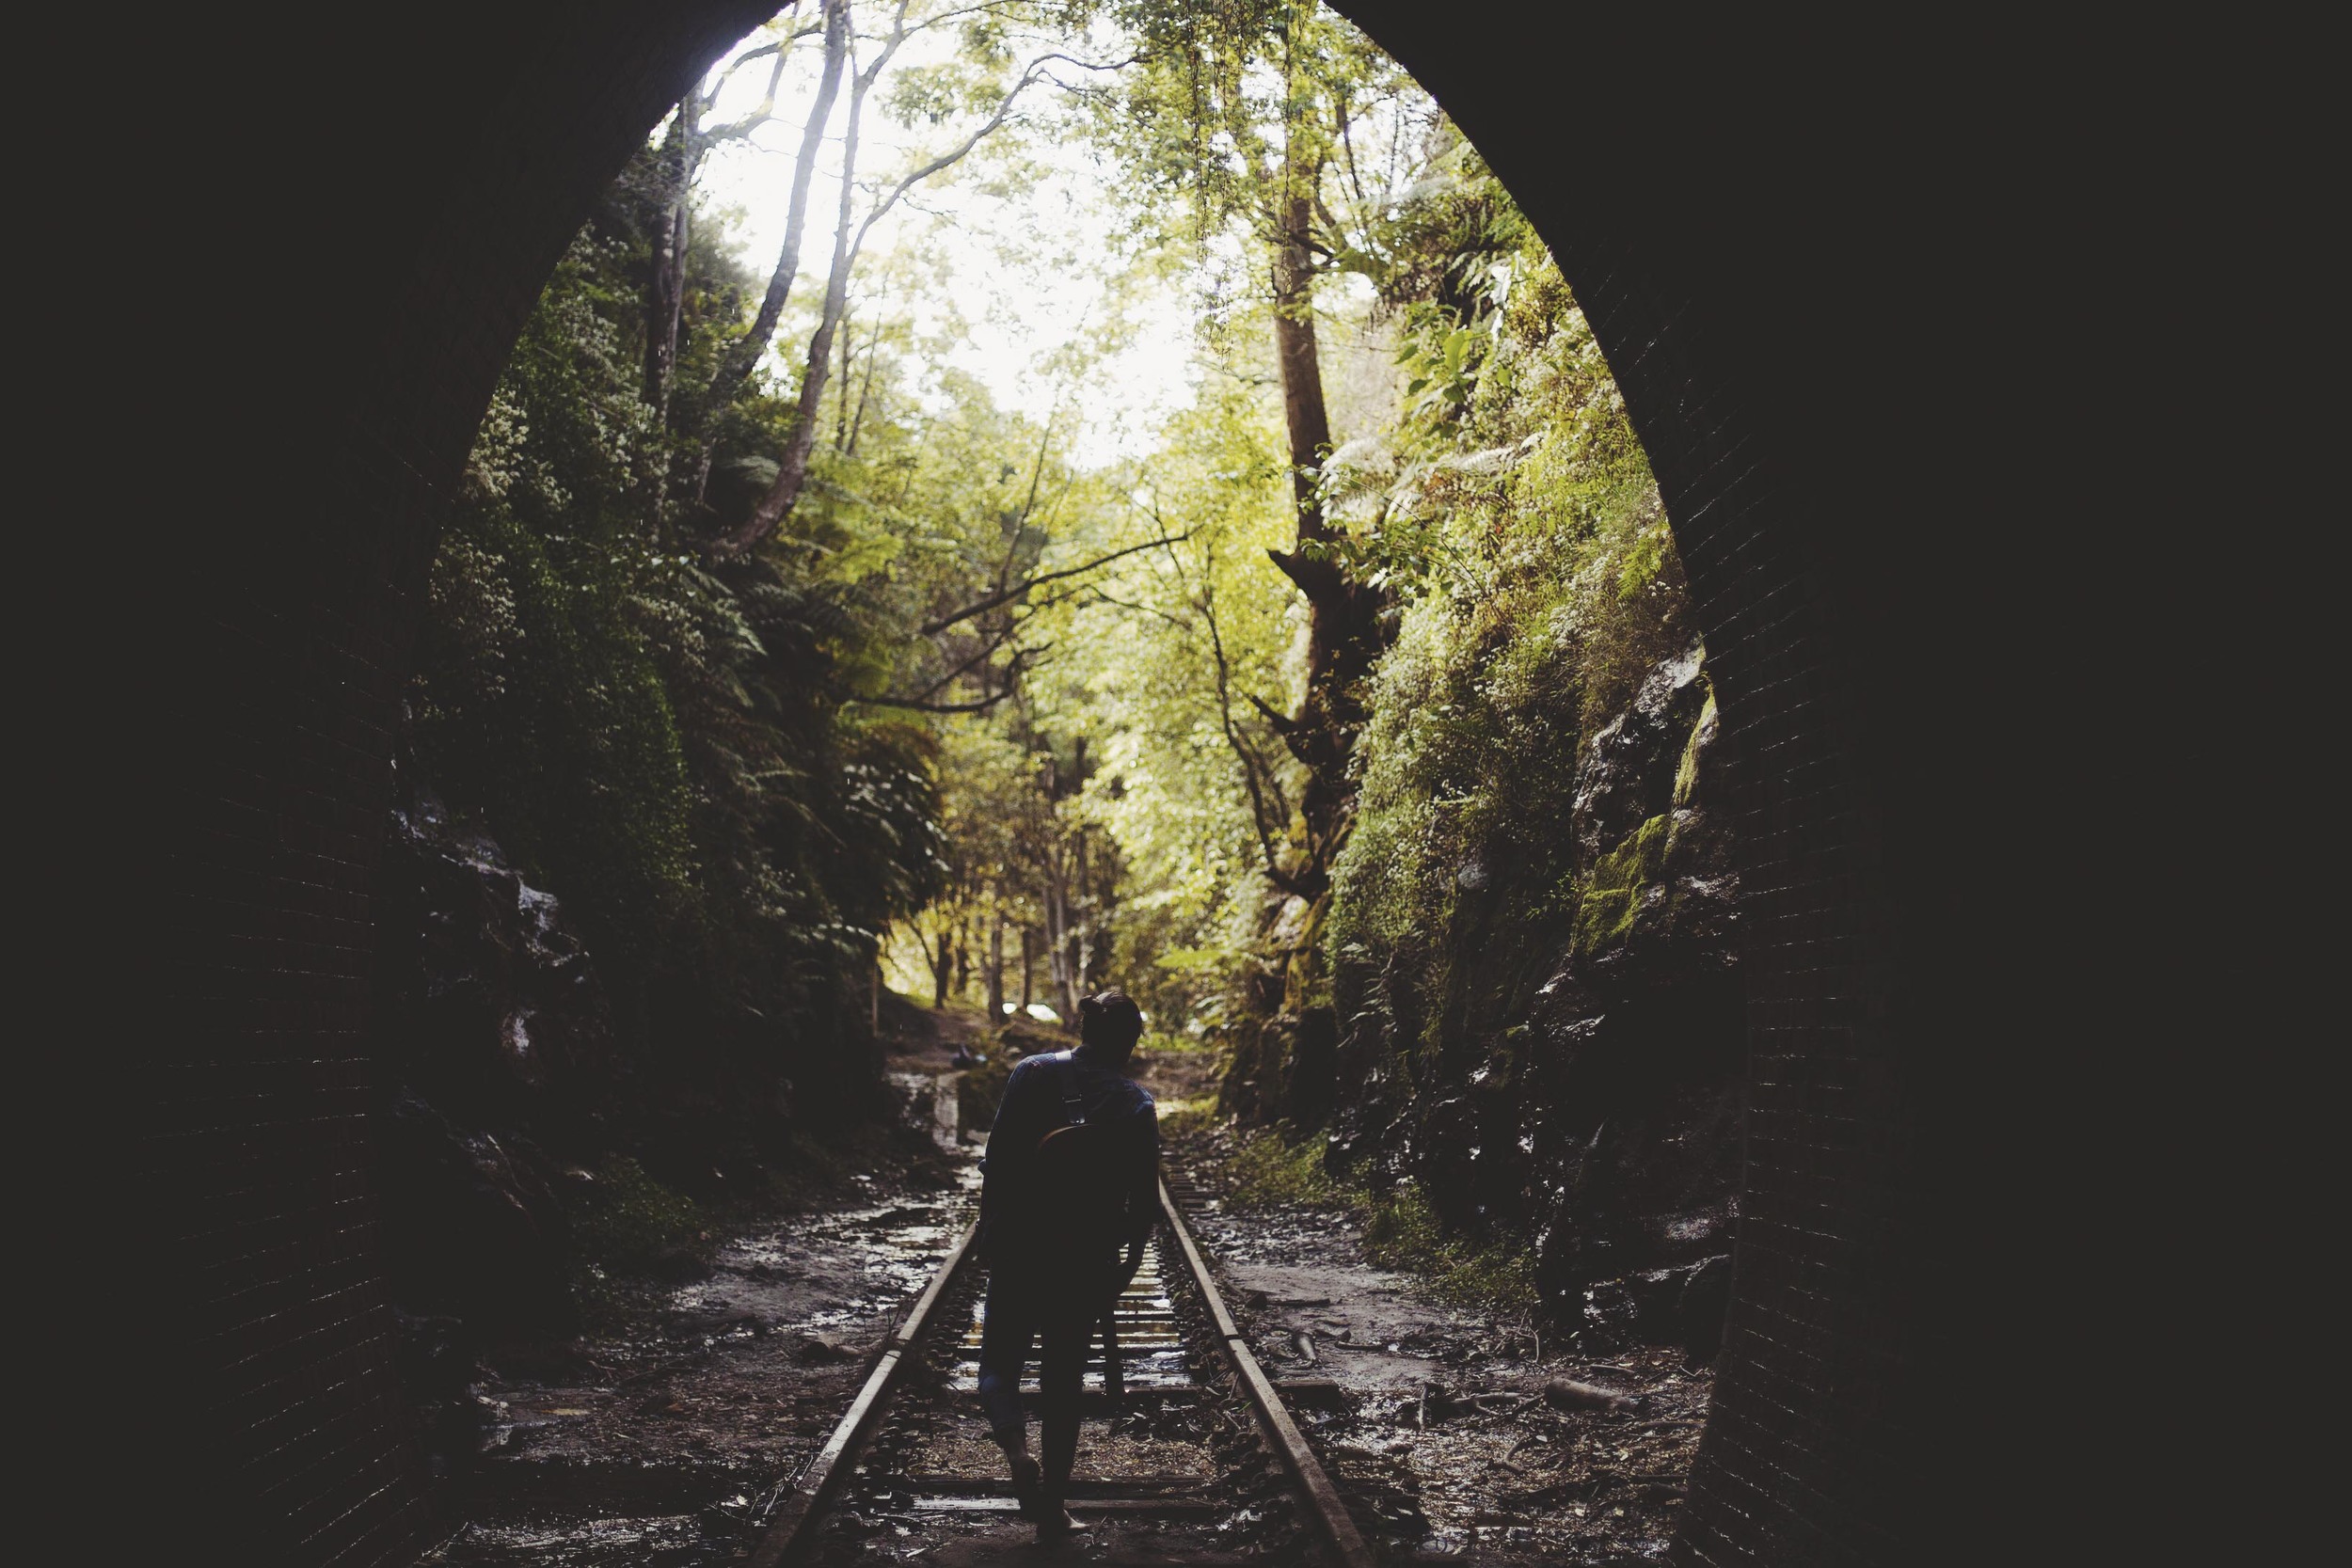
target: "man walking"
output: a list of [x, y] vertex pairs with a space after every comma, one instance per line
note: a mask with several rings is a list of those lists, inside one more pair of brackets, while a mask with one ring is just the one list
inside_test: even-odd
[[[1081, 1001], [1080, 1045], [1073, 1051], [1028, 1057], [1014, 1069], [1004, 1092], [984, 1159], [979, 1246], [990, 1270], [979, 1360], [979, 1395], [993, 1434], [1006, 1454], [1023, 1517], [1035, 1521], [1041, 1543], [1060, 1539], [1077, 1528], [1064, 1505], [1078, 1436], [1081, 1386], [1089, 1338], [1135, 1275], [1157, 1212], [1157, 1124], [1152, 1098], [1123, 1070], [1143, 1026], [1140, 1011], [1115, 989]], [[1039, 1342], [1041, 1464], [1029, 1456], [1019, 1384], [1033, 1338]]]

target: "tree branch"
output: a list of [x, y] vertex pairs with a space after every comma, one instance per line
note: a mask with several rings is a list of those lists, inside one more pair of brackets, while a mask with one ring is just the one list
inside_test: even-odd
[[1364, 189], [1352, 139], [1351, 125], [1353, 118], [1343, 102], [1337, 113], [1341, 139], [1348, 179], [1355, 194], [1359, 214], [1368, 220], [1373, 209]]
[[1079, 575], [1127, 556], [1189, 538], [1188, 533], [1171, 538], [1164, 537], [1117, 550], [1078, 566], [1032, 576], [1020, 582], [955, 611], [922, 627], [920, 635], [933, 635], [961, 622], [1016, 599], [1036, 586]]
[[1268, 819], [1268, 811], [1261, 778], [1262, 762], [1241, 737], [1232, 715], [1230, 666], [1213, 607], [1213, 592], [1204, 581], [1200, 606], [1210, 632], [1216, 671], [1216, 685], [1222, 729], [1242, 768], [1251, 804], [1253, 823], [1268, 879], [1285, 892], [1303, 896], [1301, 884], [1279, 866]]
[[845, 697], [844, 702], [948, 715], [986, 711], [1015, 694], [1025, 662], [1042, 656], [1048, 648], [1018, 648], [1005, 669], [1003, 685], [993, 692], [984, 691], [980, 698], [961, 704], [942, 704], [930, 701], [928, 697], [854, 696]]
[[737, 557], [748, 552], [789, 516], [804, 486], [830, 368], [833, 339], [846, 312], [849, 278], [856, 250], [849, 232], [856, 198], [854, 176], [864, 104], [876, 80], [907, 38], [906, 16], [913, 0], [899, 0], [891, 34], [868, 67], [853, 72], [850, 100], [844, 134], [835, 241], [818, 325], [807, 347], [797, 418], [775, 479], [742, 526], [707, 547], [714, 557]]
[[1190, 632], [1190, 624], [1156, 607], [1120, 599], [1093, 585], [1089, 584], [1083, 590], [1104, 602], [1116, 607], [1156, 617], [1182, 630]]
[[[1114, 70], [1133, 60], [1104, 64], [1052, 52], [1030, 62], [988, 119], [958, 147], [906, 174], [869, 212], [850, 240], [848, 236], [859, 117], [866, 92], [908, 35], [906, 16], [911, 0], [901, 0], [885, 47], [870, 67], [854, 74], [849, 124], [845, 135], [841, 215], [824, 309], [811, 345], [802, 388], [800, 417], [776, 479], [741, 526], [706, 547], [713, 558], [739, 557], [755, 547], [792, 514], [804, 483], [816, 417], [830, 365], [830, 348], [846, 297], [847, 276], [872, 228], [914, 185], [961, 160], [983, 139], [1006, 122], [1021, 94], [1050, 62], [1059, 61], [1089, 70]], [[771, 314], [766, 300], [753, 331], [727, 358], [713, 385], [713, 405], [725, 402], [740, 385], [771, 332], [791, 281], [782, 260], [768, 294], [776, 309]], [[796, 167], [792, 214], [787, 226], [787, 253], [795, 270], [813, 143], [804, 135], [802, 160]], [[846, 15], [848, 0], [827, 0], [827, 81], [837, 87], [839, 69], [835, 47], [834, 7]], [[712, 445], [706, 436], [697, 499], [706, 489]], [[809, 135], [821, 130], [822, 121], [812, 118]]]
[[[1068, 63], [1090, 71], [1114, 71], [1141, 60], [1140, 54], [1118, 62], [1093, 62], [1053, 52], [1034, 59], [1006, 94], [990, 119], [973, 132], [961, 146], [925, 164], [900, 180], [866, 218], [850, 249], [853, 257], [860, 252], [866, 234], [898, 201], [909, 189], [963, 159], [986, 137], [1004, 124], [1021, 93], [1042, 74], [1042, 67], [1051, 62]], [[1042, 78], [1061, 87], [1058, 80], [1047, 75]]]
[[788, 199], [786, 238], [752, 328], [724, 354], [712, 382], [709, 402], [713, 408], [727, 403], [747, 377], [774, 333], [798, 270], [809, 190], [818, 150], [838, 89], [849, 49], [850, 0], [824, 0], [825, 57], [817, 96], [805, 121]]
[[844, 699], [844, 703], [947, 715], [977, 713], [989, 710], [1014, 694], [1010, 687], [991, 695], [963, 704], [942, 704], [914, 699], [884, 696], [851, 696]]
[[1013, 624], [984, 642], [978, 651], [929, 686], [917, 696], [927, 699], [934, 696], [951, 683], [989, 657], [1015, 635], [1021, 627]]
[[1293, 756], [1301, 763], [1311, 768], [1316, 760], [1306, 751], [1304, 727], [1298, 721], [1280, 713], [1252, 692], [1245, 694], [1246, 699], [1252, 704], [1274, 730]]
[[[791, 42], [822, 30], [820, 26], [813, 24], [796, 31], [781, 43], [749, 53], [730, 66], [727, 74], [731, 76], [735, 69], [764, 53], [772, 53], [773, 62], [761, 102], [751, 113], [726, 126], [706, 134], [706, 142], [743, 139], [772, 119], [779, 87]], [[720, 88], [715, 87], [705, 103], [707, 107], [714, 106]]]

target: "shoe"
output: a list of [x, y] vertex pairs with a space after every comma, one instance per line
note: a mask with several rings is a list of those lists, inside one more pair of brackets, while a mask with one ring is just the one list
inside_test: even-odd
[[1012, 1489], [1019, 1507], [1019, 1514], [1023, 1519], [1038, 1523], [1041, 1531], [1045, 1527], [1046, 1515], [1041, 1506], [1041, 1475], [1037, 1462], [1025, 1452], [1009, 1455]]

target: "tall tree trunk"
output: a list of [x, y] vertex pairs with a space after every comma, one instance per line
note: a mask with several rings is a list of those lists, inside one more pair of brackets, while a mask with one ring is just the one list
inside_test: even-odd
[[701, 99], [699, 86], [681, 100], [660, 152], [663, 204], [656, 215], [644, 367], [644, 399], [665, 426], [679, 339], [689, 236], [689, 192], [695, 160], [694, 143], [699, 128]]
[[[865, 365], [854, 413], [850, 420], [844, 450], [848, 455], [855, 455], [865, 416], [872, 391], [879, 341], [879, 330], [869, 340], [865, 357]], [[847, 404], [847, 388], [845, 380], [843, 403]]]
[[1021, 942], [1021, 996], [1020, 1006], [1024, 1016], [1033, 1004], [1034, 990], [1034, 934], [1031, 927], [1025, 924], [1020, 929]]
[[1004, 922], [1001, 907], [993, 906], [986, 973], [988, 1017], [992, 1024], [1001, 1023], [1004, 1010]]
[[1057, 1008], [1065, 1026], [1074, 1026], [1077, 1020], [1077, 983], [1073, 970], [1077, 942], [1071, 882], [1066, 872], [1053, 888], [1048, 909], [1052, 927], [1049, 934], [1051, 974], [1056, 993]]
[[[654, 411], [657, 429], [669, 430], [671, 399], [682, 325], [683, 295], [690, 238], [690, 193], [699, 157], [700, 119], [703, 103], [699, 84], [681, 98], [660, 152], [660, 203], [654, 219], [653, 263], [648, 287], [643, 376], [644, 400]], [[674, 457], [666, 443], [652, 443], [642, 453], [648, 502], [647, 520], [655, 538], [666, 541]]]
[[[850, 31], [850, 0], [823, 0], [824, 56], [818, 92], [804, 124], [789, 193], [785, 240], [752, 328], [723, 356], [709, 389], [705, 421], [712, 420], [748, 377], [774, 334], [799, 267], [810, 183], [849, 53]], [[697, 459], [692, 499], [698, 504], [706, 495], [715, 448], [713, 435], [707, 427]]]
[[742, 554], [771, 533], [789, 517], [803, 488], [818, 435], [822, 402], [830, 377], [833, 343], [846, 309], [846, 299], [852, 252], [856, 194], [853, 177], [862, 107], [870, 78], [862, 74], [854, 80], [845, 135], [835, 240], [819, 323], [808, 345], [795, 423], [780, 463], [778, 475], [747, 521], [720, 544], [720, 554]]
[[1330, 448], [1329, 426], [1320, 373], [1318, 341], [1312, 312], [1311, 205], [1307, 196], [1293, 197], [1283, 208], [1273, 261], [1274, 329], [1291, 455], [1298, 542], [1326, 541], [1329, 536], [1316, 493], [1316, 475]]
[[845, 309], [841, 336], [840, 372], [841, 392], [837, 398], [833, 450], [836, 454], [845, 452], [848, 445], [851, 399], [850, 393], [852, 372], [854, 335], [850, 326]]
[[711, 546], [711, 554], [722, 557], [744, 555], [789, 518], [804, 484], [823, 396], [829, 379], [831, 345], [844, 315], [849, 274], [866, 232], [891, 210], [909, 189], [965, 158], [979, 142], [1005, 123], [1022, 92], [1040, 75], [1034, 66], [1015, 81], [991, 117], [956, 147], [912, 170], [877, 202], [863, 223], [853, 228], [853, 182], [863, 103], [885, 65], [910, 35], [906, 24], [907, 0], [902, 0], [890, 35], [869, 66], [853, 75], [850, 103], [845, 127], [841, 195], [835, 244], [820, 323], [809, 345], [798, 412], [799, 418], [775, 480], [746, 523]]
[[1057, 879], [1048, 882], [1044, 903], [1045, 928], [1042, 934], [1047, 971], [1047, 981], [1057, 1010], [1067, 1019], [1063, 945], [1062, 939], [1064, 927], [1061, 890]]
[[1308, 861], [1295, 879], [1310, 898], [1327, 887], [1329, 867], [1350, 814], [1349, 756], [1365, 716], [1361, 687], [1380, 651], [1381, 595], [1355, 579], [1323, 546], [1334, 538], [1316, 494], [1321, 469], [1331, 445], [1312, 310], [1311, 200], [1296, 194], [1279, 209], [1273, 269], [1275, 338], [1289, 437], [1296, 522], [1296, 547], [1268, 554], [1308, 598], [1310, 612], [1306, 692], [1299, 713], [1280, 731], [1291, 751], [1306, 768], [1310, 778], [1300, 799]]
[[1071, 960], [1073, 1000], [1090, 993], [1089, 976], [1092, 966], [1096, 906], [1089, 836], [1082, 826], [1075, 834], [1076, 884], [1078, 919], [1073, 922]]

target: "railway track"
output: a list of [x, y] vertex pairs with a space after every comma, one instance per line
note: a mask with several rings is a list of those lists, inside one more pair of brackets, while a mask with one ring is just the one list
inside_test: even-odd
[[[1141, 1269], [1116, 1308], [1126, 1386], [1116, 1402], [1106, 1394], [1099, 1348], [1087, 1365], [1083, 1435], [1068, 1504], [1087, 1532], [1050, 1552], [1030, 1545], [1032, 1530], [1019, 1519], [977, 1400], [977, 1356], [986, 1267], [973, 1256], [969, 1232], [950, 1249], [913, 1307], [876, 1354], [862, 1388], [825, 1443], [767, 1499], [751, 1568], [899, 1560], [947, 1566], [1051, 1560], [1143, 1565], [1293, 1562], [1332, 1568], [1368, 1568], [1375, 1560], [1274, 1384], [1255, 1359], [1223, 1301], [1184, 1217], [1200, 1201], [1181, 1174], [1161, 1186], [1161, 1216]], [[1034, 1365], [1024, 1396], [1034, 1398]]]

